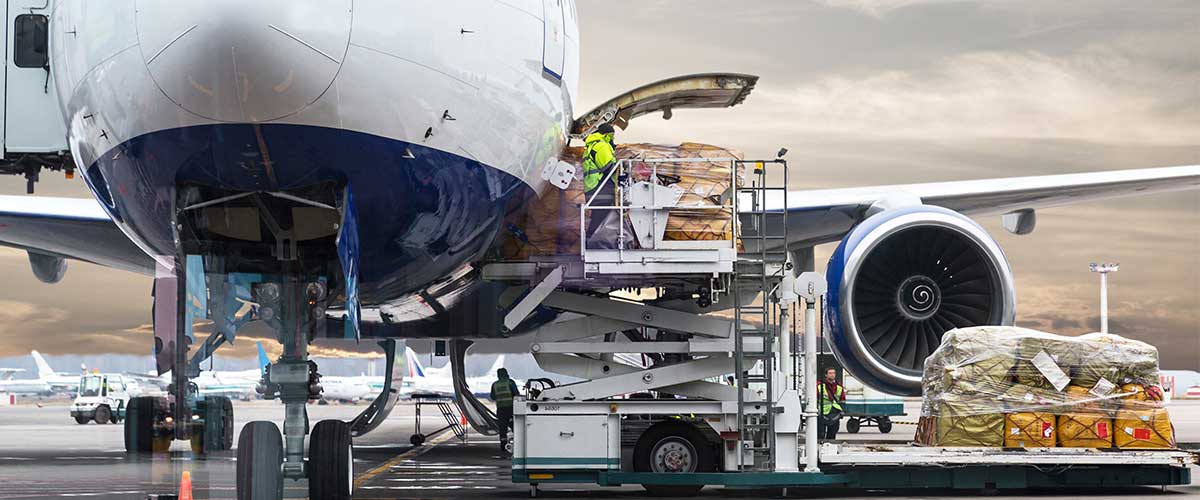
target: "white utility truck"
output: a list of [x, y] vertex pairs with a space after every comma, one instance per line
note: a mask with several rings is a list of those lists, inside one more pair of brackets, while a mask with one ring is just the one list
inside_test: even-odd
[[98, 424], [118, 423], [123, 420], [131, 397], [129, 383], [122, 375], [93, 373], [83, 375], [80, 381], [78, 393], [70, 409], [71, 416], [77, 423], [82, 425], [94, 420]]

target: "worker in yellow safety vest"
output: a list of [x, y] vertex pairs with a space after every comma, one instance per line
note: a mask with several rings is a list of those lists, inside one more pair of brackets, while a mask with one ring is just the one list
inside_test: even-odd
[[489, 395], [496, 405], [497, 420], [501, 452], [506, 455], [509, 453], [507, 446], [507, 440], [508, 429], [512, 427], [513, 417], [513, 399], [520, 394], [515, 382], [510, 378], [505, 368], [500, 368], [497, 372], [498, 379], [493, 383]]
[[840, 425], [840, 420], [844, 413], [843, 404], [845, 400], [845, 389], [837, 380], [837, 370], [831, 367], [826, 370], [824, 380], [820, 381], [817, 388], [819, 409], [820, 413], [818, 431], [818, 439], [832, 440], [836, 438]]
[[[591, 206], [614, 206], [616, 202], [615, 190], [617, 182], [616, 174], [612, 175], [610, 182], [603, 182], [616, 163], [614, 140], [615, 130], [610, 123], [602, 123], [596, 131], [585, 138], [585, 150], [583, 162], [583, 182], [586, 199], [591, 201]], [[590, 238], [603, 224], [610, 214], [616, 212], [611, 210], [591, 210], [589, 216], [586, 238]]]

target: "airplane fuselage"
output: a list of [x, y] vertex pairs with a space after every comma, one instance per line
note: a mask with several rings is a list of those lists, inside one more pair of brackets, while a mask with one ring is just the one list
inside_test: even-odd
[[579, 37], [573, 2], [564, 0], [390, 2], [379, 0], [236, 1], [216, 0], [203, 2], [58, 0], [53, 11], [50, 61], [75, 160], [93, 193], [119, 227], [147, 253], [165, 263], [176, 251], [177, 189], [196, 185], [212, 193], [276, 192], [295, 193], [318, 186], [353, 196], [360, 264], [358, 290], [362, 304], [383, 304], [419, 295], [432, 285], [449, 281], [482, 256], [503, 230], [503, 215], [512, 197], [529, 197], [543, 188], [542, 171], [564, 148], [578, 91]]

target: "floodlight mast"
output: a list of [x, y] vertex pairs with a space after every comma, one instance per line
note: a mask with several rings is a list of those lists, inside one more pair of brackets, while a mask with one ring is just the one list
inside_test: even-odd
[[1112, 272], [1117, 272], [1119, 269], [1119, 263], [1104, 263], [1100, 264], [1094, 263], [1090, 263], [1089, 268], [1092, 272], [1099, 273], [1101, 278], [1100, 302], [1101, 316], [1101, 333], [1108, 333], [1108, 311], [1107, 288], [1107, 275]]

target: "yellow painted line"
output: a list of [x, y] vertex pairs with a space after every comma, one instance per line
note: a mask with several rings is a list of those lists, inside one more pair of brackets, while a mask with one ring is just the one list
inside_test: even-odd
[[444, 432], [426, 443], [401, 454], [374, 468], [362, 474], [355, 480], [354, 487], [357, 489], [392, 467], [398, 465], [404, 461], [418, 456], [427, 452], [437, 445], [450, 439], [456, 435], [452, 432]]

